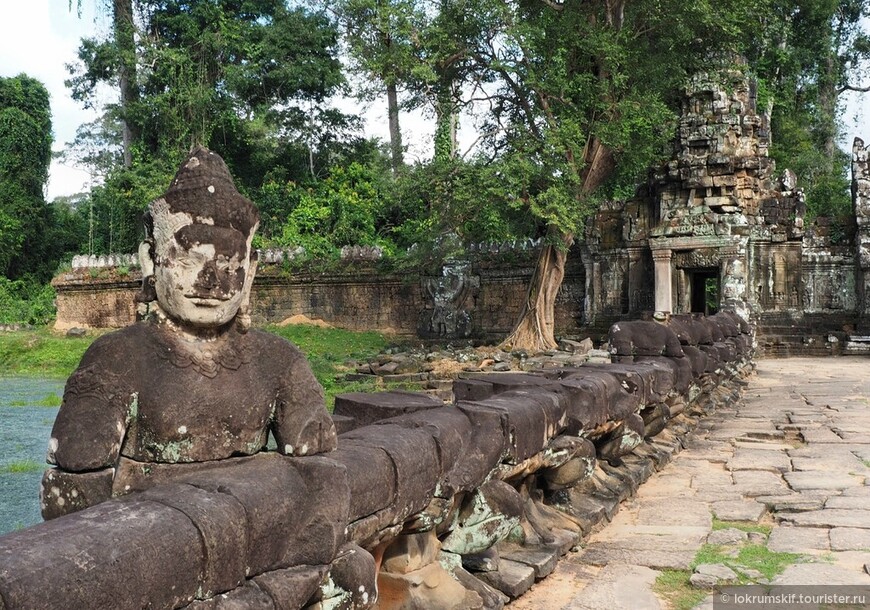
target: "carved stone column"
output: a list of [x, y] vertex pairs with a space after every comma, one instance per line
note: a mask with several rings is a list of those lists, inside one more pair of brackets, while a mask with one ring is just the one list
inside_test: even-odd
[[672, 292], [672, 270], [671, 259], [672, 251], [669, 249], [652, 250], [654, 263], [655, 279], [655, 313], [671, 313], [673, 305]]
[[868, 150], [860, 138], [855, 138], [852, 153], [852, 190], [853, 210], [856, 218], [857, 226], [856, 244], [857, 280], [856, 284], [859, 300], [859, 311], [865, 319], [870, 313], [870, 161], [868, 161]]

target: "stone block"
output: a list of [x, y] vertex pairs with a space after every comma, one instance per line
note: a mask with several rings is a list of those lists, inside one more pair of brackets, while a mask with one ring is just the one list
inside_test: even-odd
[[474, 402], [460, 402], [455, 407], [468, 418], [472, 426], [472, 440], [462, 457], [447, 475], [444, 484], [447, 490], [468, 491], [476, 489], [487, 479], [492, 471], [508, 453], [509, 428], [506, 415], [501, 411], [484, 407]]
[[448, 406], [437, 409], [428, 410], [396, 417], [389, 420], [389, 424], [404, 428], [417, 429], [433, 438], [438, 448], [439, 470], [442, 477], [446, 476], [465, 456], [471, 445], [474, 430], [471, 422], [465, 413], [453, 406]]
[[332, 414], [332, 419], [336, 430], [336, 434], [340, 435], [351, 430], [359, 426], [354, 418], [349, 416]]
[[244, 508], [233, 496], [223, 493], [213, 493], [185, 484], [170, 484], [156, 487], [142, 493], [137, 499], [148, 500], [160, 503], [184, 513], [198, 530], [202, 543], [205, 565], [197, 598], [209, 598], [216, 594], [232, 590], [244, 582], [248, 544], [246, 527], [247, 521]]
[[458, 379], [453, 382], [453, 392], [455, 401], [478, 401], [486, 399], [490, 397], [494, 394], [494, 389], [492, 383], [479, 379], [472, 378], [468, 379]]
[[68, 472], [54, 468], [49, 468], [44, 472], [41, 483], [40, 500], [43, 519], [48, 520], [86, 508], [107, 500], [112, 497], [112, 482], [115, 471], [114, 467], [91, 472], [75, 473]]
[[547, 545], [526, 547], [508, 543], [499, 544], [499, 555], [501, 559], [512, 561], [526, 565], [533, 568], [536, 580], [546, 577], [554, 571], [561, 554], [559, 548], [555, 546], [545, 546]]
[[[347, 544], [341, 548], [330, 567], [329, 572], [330, 583], [321, 588], [320, 596], [324, 601], [324, 608], [334, 608], [363, 609], [370, 608], [378, 601], [377, 578], [377, 567], [373, 556], [366, 550], [354, 544]], [[341, 605], [334, 603], [336, 599], [340, 600]], [[332, 599], [333, 603], [328, 602]]]
[[190, 475], [179, 481], [212, 493], [228, 494], [241, 504], [245, 511], [248, 545], [245, 561], [246, 574], [254, 575], [300, 563], [297, 548], [300, 536], [298, 527], [306, 507], [307, 490], [304, 480], [283, 456], [274, 453], [260, 455], [248, 461]]
[[458, 407], [466, 409], [471, 408], [495, 411], [503, 415], [506, 437], [509, 441], [507, 458], [512, 462], [516, 463], [529, 458], [542, 450], [551, 437], [555, 435], [565, 427], [566, 419], [561, 395], [541, 390], [516, 389], [497, 394], [487, 400], [471, 403], [458, 403]]
[[830, 550], [829, 537], [827, 528], [805, 527], [777, 527], [772, 530], [767, 541], [767, 548], [772, 551], [803, 554], [812, 550], [825, 551]]
[[502, 560], [497, 571], [479, 573], [475, 575], [485, 583], [500, 591], [512, 599], [516, 599], [531, 588], [535, 580], [535, 573], [533, 568], [524, 564], [511, 561]]
[[343, 435], [339, 440], [339, 448], [329, 454], [330, 459], [343, 464], [346, 470], [350, 491], [349, 520], [354, 521], [375, 513], [392, 504], [396, 496], [397, 482], [393, 463], [386, 451], [377, 447], [345, 443]]
[[[180, 607], [194, 600], [206, 564], [198, 532], [187, 516], [177, 510], [155, 502], [125, 499], [110, 501], [0, 538], [0, 596], [8, 608], [38, 608], [43, 610], [78, 608], [105, 608]], [[48, 578], [52, 586], [45, 586]]]
[[304, 607], [307, 603], [318, 590], [322, 580], [328, 570], [328, 566], [296, 566], [290, 568], [268, 572], [253, 579], [257, 586], [265, 592], [271, 599], [276, 610], [297, 610]]
[[377, 606], [381, 610], [484, 610], [483, 600], [476, 592], [468, 590], [449, 574], [439, 563], [435, 562], [413, 572], [398, 574], [386, 572], [379, 573], [378, 578], [379, 601]]
[[370, 393], [351, 393], [336, 395], [334, 414], [355, 418], [358, 427], [366, 426], [378, 421], [404, 414], [422, 410], [442, 407], [444, 403], [424, 393], [396, 390], [391, 391]]
[[[397, 519], [401, 520], [425, 508], [431, 500], [436, 486], [441, 477], [439, 465], [437, 445], [431, 436], [418, 429], [410, 429], [385, 423], [381, 425], [369, 426], [355, 430], [341, 437], [342, 448], [358, 447], [379, 448], [386, 452], [393, 464], [396, 494], [391, 504], [395, 511]], [[369, 485], [378, 486], [379, 482], [368, 475]]]

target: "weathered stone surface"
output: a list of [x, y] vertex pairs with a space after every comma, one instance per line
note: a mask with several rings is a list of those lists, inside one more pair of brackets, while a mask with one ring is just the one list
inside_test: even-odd
[[745, 471], [739, 470], [732, 473], [735, 489], [745, 496], [752, 497], [772, 495], [780, 494], [788, 491], [788, 488], [780, 475], [764, 471]]
[[791, 470], [791, 461], [788, 455], [782, 452], [763, 450], [756, 450], [739, 448], [735, 450], [734, 456], [727, 463], [727, 467], [731, 470], [766, 470], [776, 473], [787, 472]]
[[507, 560], [500, 560], [499, 569], [495, 571], [479, 573], [475, 575], [485, 583], [500, 591], [512, 599], [515, 599], [527, 591], [535, 581], [535, 573], [533, 568], [527, 565]]
[[840, 566], [822, 562], [814, 563], [797, 563], [786, 567], [782, 574], [775, 577], [770, 584], [777, 585], [822, 585], [826, 586], [839, 585], [870, 585], [870, 578], [866, 574], [854, 573], [844, 569]]
[[696, 574], [711, 576], [716, 579], [717, 584], [730, 583], [735, 582], [738, 577], [737, 573], [726, 565], [719, 563], [715, 564], [701, 564], [695, 567], [694, 572]]
[[559, 548], [555, 546], [545, 546], [523, 547], [508, 543], [504, 543], [498, 547], [500, 558], [531, 566], [534, 570], [536, 580], [545, 577], [552, 573], [561, 554]]
[[772, 530], [767, 543], [768, 548], [772, 551], [776, 552], [803, 553], [810, 550], [826, 551], [830, 549], [828, 534], [828, 530], [824, 528], [806, 527], [777, 527]]
[[758, 522], [767, 511], [765, 504], [763, 503], [751, 500], [739, 500], [737, 501], [722, 501], [714, 502], [711, 507], [714, 514], [718, 519], [725, 521], [741, 521]]
[[482, 486], [464, 502], [458, 514], [457, 521], [451, 531], [442, 541], [442, 548], [446, 551], [462, 555], [481, 552], [506, 538], [512, 529], [517, 526], [521, 517], [524, 513], [523, 502], [518, 492], [511, 486], [499, 480], [491, 480]]
[[870, 551], [870, 530], [866, 529], [839, 527], [835, 527], [829, 531], [830, 545], [831, 551]]
[[497, 547], [492, 547], [479, 553], [462, 555], [462, 566], [468, 570], [475, 572], [490, 571], [498, 569], [499, 555]]
[[268, 594], [253, 583], [249, 583], [230, 592], [216, 596], [208, 600], [196, 601], [185, 607], [185, 610], [277, 610], [273, 600]]
[[437, 561], [420, 569], [402, 574], [386, 572], [378, 573], [378, 608], [385, 610], [483, 610], [483, 599], [476, 592], [467, 590], [445, 570]]
[[579, 592], [573, 595], [565, 607], [580, 610], [600, 610], [606, 608], [612, 610], [658, 610], [662, 607], [652, 590], [653, 583], [658, 575], [656, 571], [642, 566], [613, 564], [603, 568], [590, 583]]
[[303, 607], [317, 591], [323, 578], [328, 571], [328, 566], [296, 566], [290, 568], [268, 572], [254, 578], [254, 582], [271, 598], [276, 610], [289, 610]]
[[[199, 533], [187, 516], [179, 511], [155, 502], [114, 500], [4, 537], [0, 556], [0, 595], [8, 608], [42, 608], [46, 609], [144, 607], [151, 605], [177, 607], [193, 601], [205, 563]], [[92, 569], [92, 561], [81, 561], [88, 556], [99, 562], [100, 570]], [[51, 575], [52, 587], [45, 586], [46, 575]], [[114, 561], [98, 560], [112, 556]], [[148, 570], [139, 569], [144, 565], [150, 566]], [[169, 581], [174, 587], [165, 587]]]
[[727, 528], [719, 530], [715, 530], [708, 535], [706, 541], [708, 544], [723, 545], [731, 545], [740, 544], [747, 540], [747, 533], [741, 530], [734, 528]]
[[824, 510], [802, 512], [790, 514], [786, 513], [782, 514], [781, 518], [800, 526], [823, 527], [839, 527], [870, 528], [870, 510], [840, 509], [822, 509]]
[[400, 390], [366, 393], [352, 393], [340, 394], [336, 396], [334, 414], [340, 416], [351, 417], [355, 420], [357, 428], [369, 425], [382, 420], [401, 415], [418, 411], [443, 407], [443, 403], [423, 393]]
[[607, 565], [613, 563], [620, 563], [644, 566], [655, 569], [688, 569], [695, 555], [695, 550], [679, 551], [657, 550], [619, 549], [611, 547], [605, 543], [590, 545], [582, 552], [581, 558], [584, 562], [594, 565]]
[[381, 571], [398, 574], [405, 574], [422, 568], [437, 560], [441, 545], [433, 530], [424, 533], [400, 535], [388, 546], [384, 553], [381, 565]]
[[349, 520], [354, 521], [375, 513], [390, 504], [396, 495], [396, 477], [393, 463], [386, 451], [380, 448], [341, 442], [340, 448], [330, 454], [330, 458], [341, 464], [345, 467], [350, 488]]
[[791, 488], [798, 491], [818, 489], [829, 490], [840, 490], [849, 487], [861, 485], [863, 482], [861, 478], [853, 476], [847, 473], [808, 471], [801, 472], [788, 472], [783, 475]]
[[198, 530], [202, 542], [205, 565], [197, 597], [208, 598], [216, 594], [232, 590], [244, 582], [246, 575], [245, 566], [248, 549], [247, 519], [243, 506], [231, 495], [224, 493], [212, 493], [189, 485], [174, 484], [156, 487], [141, 494], [138, 498], [158, 502], [184, 513]]
[[112, 497], [112, 482], [116, 470], [109, 468], [92, 472], [73, 473], [55, 468], [45, 470], [41, 483], [40, 498], [43, 519], [48, 520], [95, 505]]

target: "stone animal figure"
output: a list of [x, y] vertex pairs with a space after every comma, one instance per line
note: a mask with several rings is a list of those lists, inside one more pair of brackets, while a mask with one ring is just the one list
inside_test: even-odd
[[280, 453], [295, 456], [325, 452], [336, 448], [336, 431], [324, 404], [323, 393], [303, 354], [290, 342], [259, 330], [249, 330], [248, 303], [257, 260], [251, 245], [260, 218], [254, 205], [237, 191], [221, 157], [200, 146], [183, 162], [166, 194], [151, 203], [145, 220], [149, 238], [139, 247], [144, 279], [142, 301], [143, 321], [95, 340], [68, 381], [49, 444], [48, 462], [56, 466], [44, 474], [41, 498], [43, 516], [47, 519], [81, 509], [125, 492], [147, 488], [174, 476], [213, 465], [216, 460], [253, 455], [265, 449], [270, 432]]

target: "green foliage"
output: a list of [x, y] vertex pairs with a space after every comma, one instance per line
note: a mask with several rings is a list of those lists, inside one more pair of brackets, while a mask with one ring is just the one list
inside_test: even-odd
[[51, 285], [43, 285], [33, 281], [13, 280], [0, 276], [0, 324], [24, 324], [39, 325], [47, 323], [53, 318], [55, 313], [54, 307], [55, 291]]
[[0, 194], [0, 275], [16, 279], [35, 273], [48, 280], [44, 262], [52, 258], [44, 240], [46, 230], [50, 227], [50, 213], [43, 196], [43, 187], [47, 182], [52, 140], [49, 97], [46, 88], [38, 81], [23, 74], [10, 78], [0, 78]]

